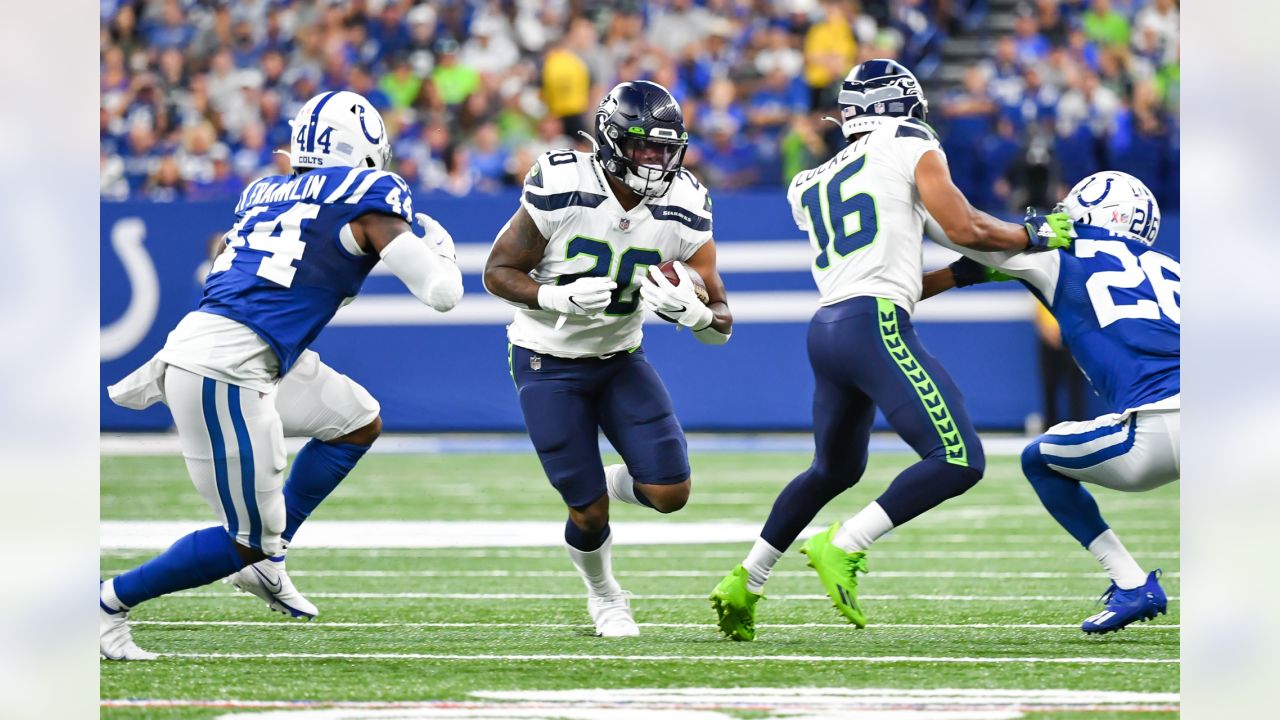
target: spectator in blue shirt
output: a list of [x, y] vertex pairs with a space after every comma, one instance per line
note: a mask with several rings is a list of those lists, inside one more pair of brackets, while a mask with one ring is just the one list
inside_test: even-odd
[[177, 0], [167, 0], [162, 11], [161, 20], [157, 23], [151, 24], [146, 30], [147, 41], [150, 46], [157, 49], [174, 48], [183, 49], [190, 43], [195, 34], [195, 28], [186, 20], [185, 13]]

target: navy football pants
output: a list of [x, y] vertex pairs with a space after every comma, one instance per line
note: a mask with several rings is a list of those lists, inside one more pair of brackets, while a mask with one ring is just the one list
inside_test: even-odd
[[902, 472], [877, 501], [897, 527], [947, 499], [963, 493], [981, 478], [985, 465], [983, 450], [964, 405], [963, 397], [944, 368], [921, 345], [907, 313], [885, 299], [857, 297], [820, 309], [809, 324], [808, 353], [816, 381], [813, 404], [815, 455], [811, 467], [792, 481], [778, 497], [761, 536], [777, 549], [785, 550], [829, 501], [858, 482], [866, 468], [870, 435], [877, 406], [894, 429], [922, 459]]
[[551, 484], [559, 491], [566, 505], [576, 509], [586, 507], [607, 493], [597, 431], [602, 430], [615, 449], [619, 452], [636, 482], [644, 484], [677, 484], [691, 477], [684, 432], [675, 416], [669, 393], [640, 349], [603, 358], [566, 359], [545, 355], [517, 346], [511, 346], [511, 368], [528, 432]]

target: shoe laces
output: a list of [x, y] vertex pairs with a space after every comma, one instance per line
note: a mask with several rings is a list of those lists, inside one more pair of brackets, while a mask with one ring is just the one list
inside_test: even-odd
[[1113, 581], [1105, 592], [1099, 597], [1098, 602], [1100, 604], [1105, 605], [1109, 603], [1114, 595], [1119, 589], [1117, 584]]

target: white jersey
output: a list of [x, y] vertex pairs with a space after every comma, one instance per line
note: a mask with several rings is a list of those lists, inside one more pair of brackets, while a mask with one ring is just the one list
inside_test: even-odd
[[542, 259], [530, 274], [537, 283], [567, 283], [584, 276], [609, 276], [617, 282], [613, 301], [600, 316], [569, 315], [562, 322], [560, 313], [520, 308], [507, 332], [511, 343], [540, 353], [565, 358], [597, 357], [633, 349], [641, 344], [643, 315], [639, 310], [639, 284], [648, 266], [671, 260], [687, 260], [712, 237], [711, 202], [705, 188], [687, 171], [680, 171], [666, 197], [644, 199], [629, 212], [616, 199], [594, 154], [565, 150], [547, 152], [536, 161], [525, 180], [521, 203], [548, 242]]
[[886, 123], [851, 144], [821, 166], [796, 175], [786, 192], [797, 226], [808, 233], [817, 254], [812, 270], [824, 306], [857, 296], [872, 296], [887, 299], [910, 313], [921, 295], [923, 229], [927, 214], [916, 188], [915, 167], [925, 152], [942, 149], [932, 130], [925, 123], [907, 117]]

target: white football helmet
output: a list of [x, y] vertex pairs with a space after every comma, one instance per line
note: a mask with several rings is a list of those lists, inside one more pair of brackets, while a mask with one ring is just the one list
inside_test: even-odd
[[1153, 193], [1137, 178], [1125, 173], [1116, 171], [1103, 171], [1088, 176], [1071, 189], [1063, 203], [1065, 210], [1073, 221], [1104, 228], [1110, 232], [1152, 246], [1156, 240], [1160, 223], [1160, 210]]
[[306, 103], [291, 122], [292, 132], [290, 159], [294, 169], [308, 169], [328, 167], [367, 167], [383, 170], [390, 164], [391, 152], [387, 129], [378, 111], [361, 95], [348, 91], [330, 91], [315, 96]]

